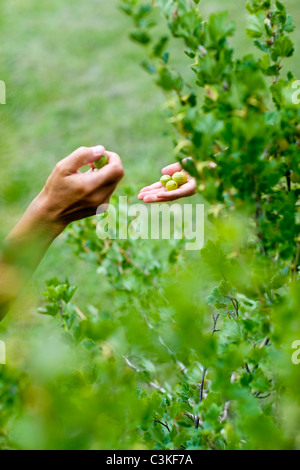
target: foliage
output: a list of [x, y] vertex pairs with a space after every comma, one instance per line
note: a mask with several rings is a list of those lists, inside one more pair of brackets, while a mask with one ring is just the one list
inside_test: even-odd
[[[236, 57], [233, 45], [234, 25], [224, 12], [213, 13], [206, 21], [201, 15], [200, 1], [174, 0], [145, 3], [139, 0], [122, 0], [121, 8], [134, 21], [131, 39], [145, 48], [146, 57], [142, 64], [166, 95], [169, 121], [175, 127], [172, 135], [176, 157], [197, 180], [198, 190], [207, 202], [207, 224], [209, 236], [200, 256], [184, 254], [182, 242], [166, 242], [121, 240], [101, 241], [96, 234], [96, 221], [92, 219], [73, 225], [68, 232], [68, 239], [82, 263], [94, 265], [99, 277], [99, 303], [79, 308], [74, 299], [75, 287], [54, 279], [49, 281], [44, 295], [46, 303], [38, 312], [54, 317], [63, 328], [49, 327], [59, 350], [50, 366], [51, 381], [47, 375], [42, 406], [37, 406], [25, 375], [17, 379], [8, 368], [1, 382], [2, 426], [8, 421], [13, 430], [4, 437], [16, 447], [62, 448], [187, 449], [300, 449], [299, 408], [299, 367], [291, 363], [292, 343], [300, 337], [298, 314], [300, 305], [299, 272], [300, 237], [299, 230], [299, 107], [292, 103], [292, 72], [281, 78], [283, 60], [293, 55], [294, 47], [288, 33], [293, 31], [292, 20], [281, 1], [252, 0], [247, 3], [248, 12], [247, 33], [259, 54]], [[192, 74], [174, 69], [167, 48], [171, 36], [186, 53]], [[29, 403], [29, 411], [2, 398], [15, 381], [21, 390], [16, 393], [16, 402], [22, 393], [22, 403]], [[45, 354], [35, 367], [41, 375]], [[164, 23], [166, 18], [168, 30], [158, 37]], [[62, 370], [56, 363], [67, 361]], [[45, 351], [52, 355], [53, 343]], [[28, 432], [36, 436], [28, 443]]]
[[[284, 379], [294, 381], [298, 371], [291, 367], [289, 357], [281, 357], [290, 347], [299, 330], [297, 319], [300, 239], [299, 234], [299, 125], [300, 119], [299, 108], [292, 100], [294, 76], [289, 71], [286, 78], [281, 77], [282, 61], [293, 55], [294, 47], [289, 35], [294, 29], [292, 19], [281, 1], [249, 1], [246, 6], [248, 10], [247, 34], [262, 54], [258, 59], [254, 54], [236, 58], [229, 38], [234, 34], [234, 24], [229, 21], [226, 12], [213, 13], [206, 21], [201, 15], [200, 1], [184, 1], [156, 2], [146, 7], [139, 1], [123, 0], [122, 8], [133, 19], [135, 30], [132, 38], [146, 46], [147, 60], [142, 64], [154, 77], [157, 85], [166, 91], [170, 122], [174, 125], [174, 147], [177, 158], [198, 181], [198, 189], [207, 201], [211, 203], [210, 219], [216, 228], [215, 241], [208, 241], [201, 254], [216, 284], [207, 301], [214, 311], [213, 346], [206, 345], [202, 354], [196, 346], [197, 358], [203, 366], [199, 403], [196, 407], [195, 427], [199, 428], [199, 419], [203, 421], [200, 433], [193, 434], [192, 441], [195, 448], [275, 448], [297, 446], [299, 430], [292, 434], [285, 420], [285, 407], [297, 409], [299, 404], [294, 388], [288, 388], [281, 375], [283, 362], [289, 371]], [[183, 41], [194, 77], [187, 82], [178, 71], [172, 68], [166, 47], [169, 39], [165, 34], [158, 41], [156, 33], [151, 34], [153, 10], [160, 8], [167, 21], [170, 33], [175, 38]], [[281, 315], [291, 301], [293, 305], [283, 324]], [[215, 329], [220, 316], [224, 320], [220, 332]], [[220, 419], [222, 408], [226, 411], [226, 420]], [[206, 374], [211, 383], [204, 387]], [[149, 36], [146, 44], [138, 38]], [[186, 398], [191, 400], [195, 398], [187, 393]], [[203, 400], [204, 389], [209, 395]], [[187, 155], [193, 159], [183, 160]], [[215, 419], [206, 418], [212, 414]]]

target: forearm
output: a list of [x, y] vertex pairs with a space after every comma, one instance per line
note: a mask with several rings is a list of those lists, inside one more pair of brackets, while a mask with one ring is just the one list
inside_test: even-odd
[[39, 264], [53, 241], [64, 228], [55, 224], [47, 210], [47, 206], [41, 193], [32, 203], [16, 226], [9, 235], [3, 244], [0, 262], [0, 320], [3, 318], [24, 287]]

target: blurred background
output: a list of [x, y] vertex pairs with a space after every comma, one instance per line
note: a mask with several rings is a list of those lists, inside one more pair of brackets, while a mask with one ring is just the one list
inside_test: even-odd
[[[161, 167], [173, 162], [172, 141], [166, 137], [168, 129], [161, 93], [155, 86], [152, 79], [139, 65], [144, 58], [144, 51], [128, 38], [132, 22], [119, 9], [117, 0], [62, 1], [58, 0], [11, 0], [2, 4], [0, 20], [0, 77], [7, 85], [7, 104], [0, 107], [0, 241], [4, 238], [42, 187], [57, 161], [78, 147], [102, 144], [121, 155], [126, 173], [123, 185], [135, 185], [138, 189], [159, 179]], [[94, 267], [74, 256], [73, 249], [61, 238], [55, 242], [11, 314], [0, 326], [0, 334], [8, 338], [8, 355], [14, 348], [14, 361], [23, 354], [22, 348], [30, 327], [34, 329], [37, 307], [40, 303], [45, 280], [53, 276], [68, 278], [72, 284], [80, 285], [77, 301], [80, 306], [97, 299], [101, 288]], [[238, 54], [256, 52], [245, 32], [247, 14], [244, 1], [234, 2], [227, 0], [200, 0], [204, 16], [221, 9], [228, 10], [231, 18], [236, 21], [237, 31], [233, 40]], [[297, 27], [293, 35], [296, 51], [289, 64], [296, 77], [300, 79], [300, 13], [299, 0], [286, 0], [287, 7]], [[190, 60], [171, 42], [171, 59], [176, 66], [185, 66]], [[35, 374], [43, 373], [43, 356], [38, 364], [30, 364]], [[31, 429], [38, 443], [39, 428]], [[26, 425], [23, 440], [26, 448]], [[122, 194], [122, 187], [118, 191]]]

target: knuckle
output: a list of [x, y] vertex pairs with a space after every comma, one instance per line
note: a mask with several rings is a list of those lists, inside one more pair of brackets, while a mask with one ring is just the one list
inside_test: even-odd
[[80, 180], [80, 182], [76, 182], [76, 187], [75, 185], [74, 189], [77, 195], [80, 199], [86, 196], [87, 194], [86, 186], [83, 181], [82, 183]]
[[101, 195], [97, 194], [96, 194], [91, 197], [91, 203], [94, 208], [98, 208], [99, 206], [103, 205], [103, 197]]
[[116, 165], [115, 169], [115, 173], [116, 177], [121, 179], [122, 178], [124, 177], [125, 173], [124, 169], [122, 165], [123, 164], [120, 164]]
[[77, 151], [78, 154], [85, 154], [87, 152], [88, 148], [86, 146], [82, 146], [78, 148]]
[[60, 174], [64, 173], [64, 162], [63, 160], [59, 162], [58, 162], [55, 167], [56, 172], [58, 172]]

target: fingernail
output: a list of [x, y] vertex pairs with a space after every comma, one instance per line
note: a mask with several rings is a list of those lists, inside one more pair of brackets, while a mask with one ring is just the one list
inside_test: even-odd
[[102, 156], [105, 151], [105, 150], [104, 146], [100, 145], [94, 147], [92, 147], [93, 153], [95, 157], [99, 157]]

